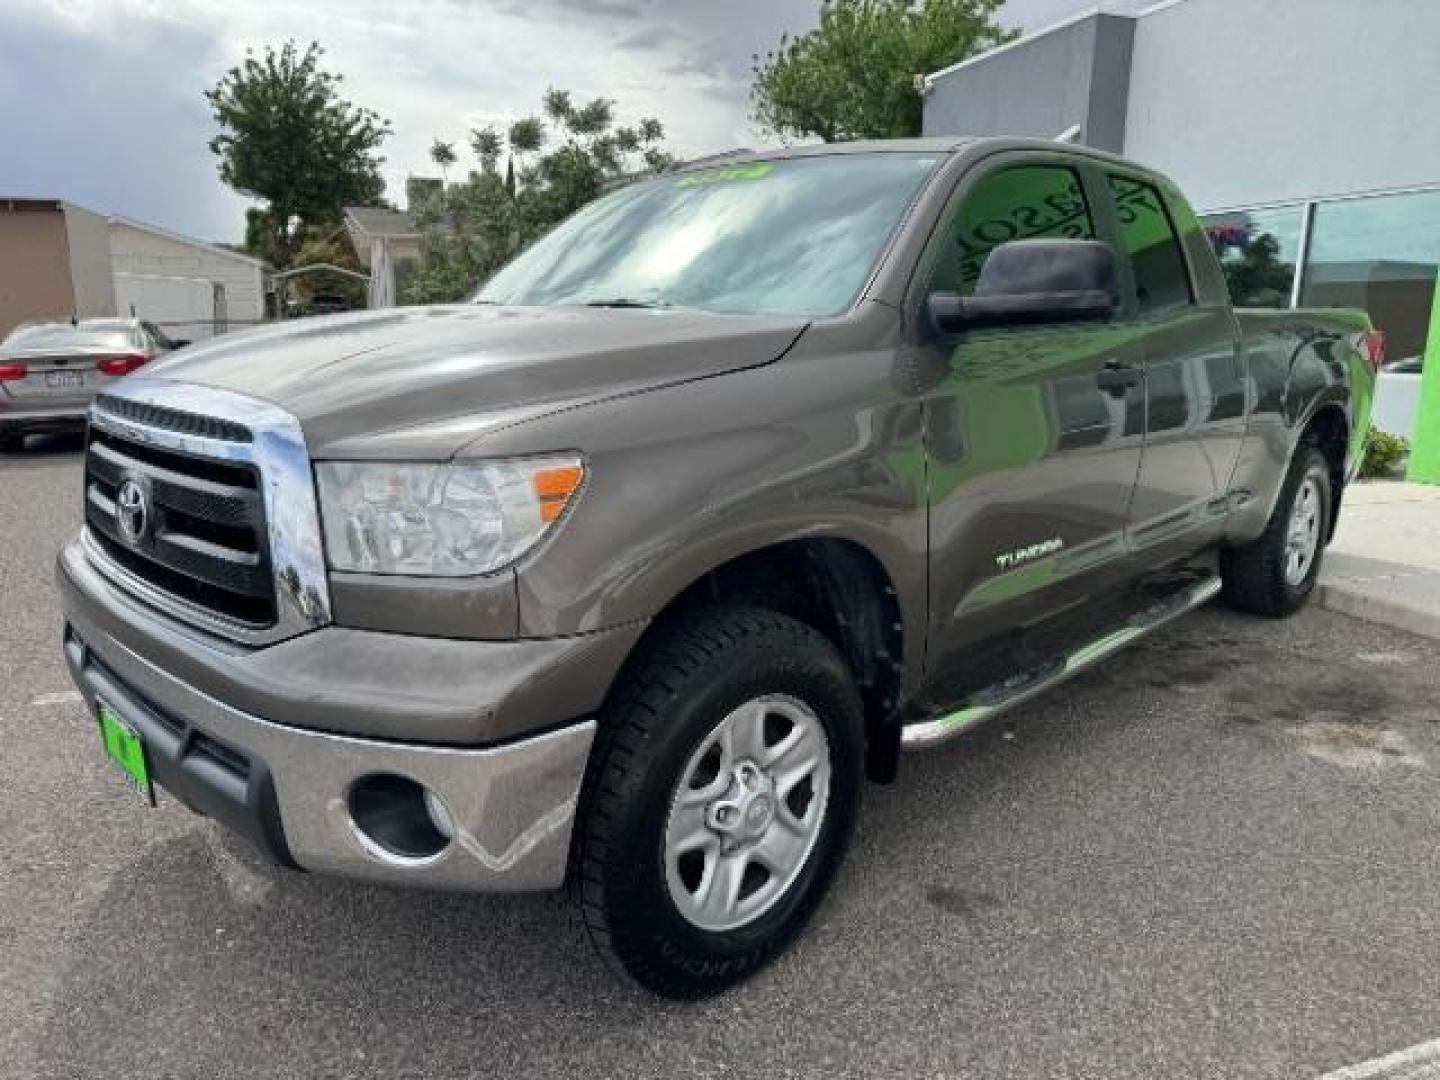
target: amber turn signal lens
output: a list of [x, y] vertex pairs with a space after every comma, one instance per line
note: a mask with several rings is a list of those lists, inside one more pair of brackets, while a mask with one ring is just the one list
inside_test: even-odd
[[547, 523], [555, 521], [564, 510], [570, 498], [580, 486], [584, 477], [583, 466], [568, 466], [540, 471], [534, 474], [532, 481], [534, 490], [541, 503], [541, 519]]

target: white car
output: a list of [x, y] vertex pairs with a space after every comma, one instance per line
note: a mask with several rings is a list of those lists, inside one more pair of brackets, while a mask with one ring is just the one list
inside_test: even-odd
[[103, 318], [76, 322], [30, 323], [13, 330], [0, 345], [0, 452], [19, 451], [27, 434], [84, 428], [90, 403], [101, 389], [184, 343], [170, 340], [154, 324], [136, 319]]
[[1418, 356], [1403, 359], [1384, 365], [1377, 378], [1375, 402], [1372, 413], [1372, 424], [1376, 429], [1413, 440], [1418, 419], [1423, 358]]

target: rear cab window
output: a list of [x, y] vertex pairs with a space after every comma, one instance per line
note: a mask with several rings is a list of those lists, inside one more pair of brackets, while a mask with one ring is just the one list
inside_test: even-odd
[[972, 295], [983, 265], [991, 250], [1005, 242], [1029, 239], [1096, 239], [1096, 231], [1079, 175], [1073, 168], [1064, 165], [1038, 164], [1003, 167], [981, 178], [964, 197], [956, 213], [943, 229], [943, 247], [930, 277], [930, 290]]
[[1133, 273], [1137, 310], [1142, 316], [1189, 306], [1194, 302], [1192, 284], [1174, 223], [1158, 188], [1148, 181], [1111, 173], [1106, 177], [1114, 201], [1120, 249], [1129, 259]]

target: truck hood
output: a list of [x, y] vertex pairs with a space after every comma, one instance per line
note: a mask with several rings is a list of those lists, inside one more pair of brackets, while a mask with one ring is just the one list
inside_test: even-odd
[[310, 319], [230, 335], [182, 351], [146, 369], [146, 375], [233, 391], [274, 402], [300, 419], [313, 457], [442, 459], [489, 431], [562, 408], [771, 362], [784, 353], [806, 327], [803, 319], [668, 310], [567, 307], [532, 308], [457, 305], [398, 309]]

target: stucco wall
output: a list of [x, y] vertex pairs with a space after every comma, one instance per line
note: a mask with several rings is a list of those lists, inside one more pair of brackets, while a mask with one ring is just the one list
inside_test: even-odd
[[1430, 79], [1440, 35], [1440, 2], [1412, 0], [1182, 0], [1136, 19], [1124, 153], [1171, 175], [1203, 210], [1440, 182], [1440, 129], [1434, 123]]
[[1083, 143], [1118, 152], [1124, 131], [1129, 58], [1133, 21], [1101, 14], [1080, 19], [1040, 36], [1027, 39], [936, 77], [925, 99], [924, 132], [928, 135], [1008, 135], [1050, 138], [1080, 124]]
[[[119, 274], [193, 278], [220, 283], [224, 286], [226, 315], [233, 330], [260, 321], [263, 311], [262, 287], [258, 265], [244, 258], [140, 229], [121, 221], [112, 221], [109, 226], [113, 272]], [[143, 317], [151, 317], [149, 312], [136, 312]], [[155, 321], [163, 321], [163, 313]]]
[[0, 201], [0, 339], [19, 323], [44, 318], [67, 318], [73, 313], [74, 295], [70, 274], [64, 217], [59, 207], [9, 206]]

